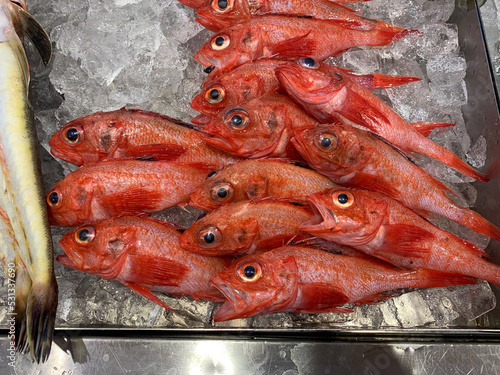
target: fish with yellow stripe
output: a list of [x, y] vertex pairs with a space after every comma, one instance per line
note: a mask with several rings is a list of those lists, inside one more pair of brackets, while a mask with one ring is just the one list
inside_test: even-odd
[[57, 302], [57, 286], [53, 265], [53, 246], [48, 219], [37, 147], [38, 147], [31, 108], [28, 100], [29, 68], [22, 41], [26, 35], [33, 43], [45, 64], [49, 62], [51, 54], [51, 43], [46, 33], [34, 18], [28, 14], [26, 1], [0, 0], [0, 168], [1, 172], [0, 185], [0, 203], [2, 226], [2, 248], [0, 256], [4, 262], [14, 261], [16, 271], [16, 302], [14, 307], [16, 314], [16, 341], [17, 350], [23, 352], [29, 350], [32, 359], [38, 362], [46, 360], [50, 354]]

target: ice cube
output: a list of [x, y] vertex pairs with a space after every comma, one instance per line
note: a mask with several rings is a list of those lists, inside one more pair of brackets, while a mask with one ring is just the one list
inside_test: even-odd
[[423, 58], [428, 59], [434, 58], [438, 56], [448, 55], [450, 56], [457, 55], [459, 50], [458, 39], [458, 27], [454, 24], [432, 24], [423, 26], [424, 39], [419, 50], [417, 52], [418, 55]]
[[465, 78], [466, 72], [466, 62], [463, 57], [455, 56], [450, 57], [446, 56], [442, 56], [429, 60], [427, 63], [427, 76], [434, 85], [439, 86], [452, 86], [458, 83]]

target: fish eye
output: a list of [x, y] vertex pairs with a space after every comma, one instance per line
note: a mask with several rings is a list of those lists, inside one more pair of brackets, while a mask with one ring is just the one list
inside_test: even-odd
[[208, 225], [201, 228], [198, 233], [197, 240], [198, 244], [203, 247], [212, 247], [218, 245], [221, 240], [222, 236], [219, 230], [216, 226], [212, 225]]
[[300, 65], [304, 67], [314, 69], [318, 69], [320, 64], [313, 59], [309, 57], [305, 57], [307, 58], [300, 58], [299, 61]]
[[328, 133], [323, 133], [316, 137], [314, 141], [316, 146], [323, 150], [331, 150], [336, 148], [338, 144], [338, 141], [336, 136], [332, 134]]
[[255, 263], [248, 263], [240, 267], [238, 271], [238, 275], [241, 280], [248, 282], [254, 282], [258, 280], [262, 275], [262, 269], [259, 264]]
[[47, 196], [47, 201], [48, 205], [52, 207], [56, 207], [60, 205], [62, 202], [62, 194], [60, 190], [56, 189], [49, 192], [49, 194]]
[[213, 10], [220, 13], [224, 13], [232, 9], [233, 8], [234, 0], [213, 0], [211, 4]]
[[334, 194], [333, 199], [334, 204], [339, 207], [346, 208], [351, 206], [354, 202], [354, 196], [349, 192], [338, 192]]
[[218, 36], [213, 37], [211, 42], [211, 46], [213, 50], [222, 50], [226, 48], [230, 44], [230, 40], [229, 36], [223, 34]]
[[204, 96], [206, 101], [212, 104], [218, 103], [222, 101], [224, 99], [225, 95], [225, 91], [222, 87], [218, 86], [217, 86], [207, 89]]
[[95, 237], [95, 230], [94, 228], [90, 226], [86, 226], [86, 227], [79, 228], [75, 233], [74, 237], [76, 242], [82, 244], [87, 244], [91, 242]]
[[231, 129], [238, 130], [242, 130], [246, 128], [249, 124], [250, 122], [250, 118], [248, 114], [245, 110], [241, 109], [237, 109], [230, 111], [226, 116], [226, 120], [225, 122], [227, 127]]
[[234, 192], [234, 188], [233, 187], [230, 183], [226, 182], [222, 181], [224, 182], [219, 182], [213, 185], [210, 191], [210, 196], [213, 201], [220, 203], [228, 202], [233, 196]]
[[73, 126], [68, 128], [63, 132], [63, 139], [66, 143], [71, 145], [75, 144], [79, 142], [83, 139], [83, 129], [80, 127], [78, 127]]

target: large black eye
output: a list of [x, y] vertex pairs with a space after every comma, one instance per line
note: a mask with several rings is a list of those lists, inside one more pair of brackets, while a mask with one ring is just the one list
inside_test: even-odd
[[59, 200], [59, 196], [57, 192], [53, 191], [55, 192], [52, 192], [49, 196], [49, 202], [53, 204], [57, 204]]
[[217, 183], [213, 185], [210, 191], [210, 196], [213, 201], [219, 203], [225, 203], [227, 202], [233, 197], [234, 191], [233, 185], [227, 182], [223, 181]]
[[251, 279], [252, 278], [255, 276], [257, 271], [253, 265], [249, 265], [244, 268], [244, 274], [246, 277]]
[[213, 0], [211, 4], [212, 4], [212, 7], [216, 12], [223, 13], [230, 10], [233, 6], [234, 0]]
[[75, 141], [78, 140], [79, 133], [77, 129], [75, 128], [71, 128], [66, 131], [66, 135], [67, 139], [71, 141]]
[[241, 109], [234, 109], [229, 112], [226, 116], [225, 120], [226, 126], [230, 128], [231, 129], [238, 130], [242, 130], [246, 128], [250, 122], [250, 118], [248, 114], [245, 110]]
[[215, 240], [215, 236], [213, 232], [207, 232], [204, 236], [203, 238], [205, 242], [205, 243], [210, 244], [214, 242]]
[[230, 43], [230, 41], [229, 36], [225, 35], [220, 35], [214, 37], [211, 42], [211, 48], [215, 50], [221, 50], [227, 47]]
[[340, 195], [339, 193], [337, 200], [338, 198], [339, 203], [344, 204], [346, 204], [347, 203], [349, 199], [347, 194], [343, 193], [341, 193]]
[[197, 241], [200, 246], [205, 247], [209, 247], [216, 246], [220, 242], [222, 237], [220, 231], [216, 226], [212, 225], [208, 225], [201, 228], [198, 233], [198, 237]]
[[333, 194], [333, 202], [336, 206], [344, 208], [350, 207], [354, 202], [354, 198], [353, 194], [347, 191], [340, 191], [342, 192], [337, 192]]
[[323, 133], [315, 138], [314, 142], [315, 142], [316, 146], [323, 150], [331, 150], [336, 148], [338, 143], [337, 138], [335, 135], [328, 133]]
[[307, 58], [303, 58], [299, 59], [299, 62], [301, 66], [308, 68], [315, 69], [319, 68], [319, 63], [317, 62], [313, 59], [309, 57], [305, 57]]
[[74, 144], [77, 143], [83, 139], [83, 130], [81, 127], [77, 126], [72, 126], [63, 132], [63, 139], [66, 143], [70, 144]]
[[93, 227], [87, 226], [88, 227], [83, 227], [78, 229], [75, 233], [75, 238], [76, 242], [83, 244], [89, 243], [94, 239], [95, 235], [95, 230]]
[[225, 89], [219, 86], [215, 86], [206, 90], [205, 94], [204, 96], [206, 101], [213, 104], [221, 102], [224, 99], [225, 95]]
[[51, 191], [47, 196], [47, 203], [50, 205], [48, 206], [54, 207], [60, 205], [62, 201], [62, 195], [60, 191], [56, 189], [56, 190]]
[[255, 263], [249, 263], [251, 264], [246, 264], [239, 268], [238, 273], [239, 277], [244, 281], [251, 282], [255, 281], [261, 277], [262, 275], [262, 270], [259, 264]]

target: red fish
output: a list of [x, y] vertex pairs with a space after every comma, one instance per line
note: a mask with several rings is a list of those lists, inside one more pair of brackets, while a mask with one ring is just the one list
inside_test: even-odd
[[61, 181], [54, 185], [47, 195], [49, 218], [52, 225], [67, 226], [74, 226], [116, 216], [151, 213], [187, 201], [188, 195], [192, 190], [204, 181], [208, 172], [212, 170], [212, 166], [200, 165], [193, 165], [163, 161], [121, 160], [114, 160], [86, 164], [68, 175]]
[[425, 216], [430, 212], [439, 214], [449, 218], [478, 232], [500, 240], [500, 229], [472, 210], [457, 205], [445, 192], [452, 192], [443, 184], [428, 174], [421, 168], [410, 161], [398, 151], [378, 137], [369, 132], [340, 123], [314, 126], [308, 129], [296, 130], [291, 141], [310, 166], [342, 186], [356, 187], [381, 192], [386, 194]]
[[282, 86], [290, 96], [313, 116], [323, 123], [335, 121], [339, 114], [348, 119], [367, 128], [386, 139], [405, 152], [416, 152], [436, 159], [470, 177], [480, 180], [487, 181], [484, 177], [448, 149], [428, 139], [418, 131], [376, 96], [364, 87], [340, 75], [332, 77], [329, 73], [317, 68], [313, 63], [308, 66], [292, 63], [277, 67], [276, 74]]
[[337, 312], [352, 312], [352, 310], [340, 307], [347, 303], [372, 303], [392, 297], [384, 292], [401, 288], [426, 288], [475, 283], [474, 281], [460, 276], [426, 269], [402, 270], [370, 258], [335, 254], [313, 248], [289, 246], [253, 255], [248, 255], [236, 260], [218, 276], [213, 279], [213, 283], [225, 296], [227, 300], [214, 315], [214, 321], [221, 321], [255, 316], [277, 312], [299, 312], [314, 313]]
[[500, 266], [489, 262], [482, 257], [489, 257], [484, 251], [470, 243], [436, 227], [397, 201], [383, 194], [365, 190], [344, 188], [311, 195], [309, 199], [317, 212], [311, 220], [303, 224], [298, 228], [325, 239], [353, 247], [370, 255], [384, 260], [399, 267], [410, 268], [425, 268], [460, 274], [465, 276], [483, 279], [500, 285]]
[[328, 178], [310, 169], [302, 167], [282, 159], [263, 158], [265, 159], [258, 159], [242, 160], [215, 173], [191, 193], [189, 205], [204, 210], [212, 210], [226, 203], [250, 200], [257, 200], [269, 197], [286, 199], [290, 199], [299, 202], [306, 202], [306, 197], [313, 193], [336, 187], [335, 183]]
[[237, 202], [224, 205], [193, 223], [182, 235], [180, 239], [180, 245], [186, 249], [202, 255], [235, 255], [248, 254], [283, 245], [292, 240], [296, 241], [313, 237], [297, 229], [298, 225], [312, 218], [312, 212], [308, 208], [284, 201], [272, 199], [264, 199], [266, 200]]
[[169, 158], [179, 162], [189, 162], [211, 164], [217, 169], [234, 162], [237, 158], [210, 147], [201, 138], [201, 133], [191, 125], [161, 114], [134, 109], [122, 109], [116, 111], [100, 112], [71, 121], [55, 133], [49, 143], [53, 155], [78, 166], [91, 162], [95, 162], [106, 159], [129, 157], [144, 157]]
[[[194, 97], [191, 103], [192, 108], [210, 117], [215, 117], [220, 111], [229, 106], [261, 96], [267, 93], [277, 91], [281, 88], [274, 69], [287, 62], [285, 60], [269, 59], [263, 59], [235, 67], [229, 71], [224, 71], [218, 74], [211, 73], [205, 81], [199, 94]], [[323, 63], [319, 63], [323, 68], [328, 70], [332, 75], [337, 74], [348, 75], [352, 79], [369, 89], [394, 87], [411, 82], [420, 80], [420, 78], [405, 76], [398, 76], [378, 74], [357, 75], [348, 70], [340, 68]], [[306, 58], [302, 58], [298, 61], [304, 65], [310, 60]]]
[[213, 31], [217, 31], [235, 24], [249, 20], [253, 17], [268, 15], [282, 15], [334, 20], [346, 22], [346, 27], [359, 30], [371, 30], [379, 24], [384, 22], [367, 19], [357, 15], [353, 9], [341, 5], [336, 2], [325, 0], [311, 0], [306, 2], [302, 0], [276, 1], [277, 0], [211, 0], [198, 7], [196, 13], [198, 22], [207, 28]]
[[222, 297], [210, 283], [211, 279], [219, 273], [229, 264], [223, 258], [201, 256], [182, 249], [179, 245], [180, 232], [172, 225], [149, 218], [126, 216], [101, 221], [79, 227], [65, 234], [59, 242], [66, 255], [57, 255], [57, 261], [66, 266], [108, 279], [114, 279], [136, 292], [165, 308], [171, 309], [151, 291], [166, 293], [177, 296], [186, 295], [198, 300], [221, 301]]
[[269, 58], [294, 59], [298, 56], [308, 56], [320, 60], [336, 55], [352, 47], [365, 45], [378, 46], [389, 44], [395, 39], [404, 35], [407, 30], [395, 26], [387, 27], [386, 25], [367, 31], [350, 29], [343, 23], [338, 21], [282, 16], [277, 15], [257, 17], [222, 30], [210, 38], [195, 55], [195, 60], [207, 67], [212, 65], [220, 69], [228, 69], [241, 64], [263, 58]]
[[312, 118], [299, 108], [289, 99], [285, 96], [273, 93], [269, 93], [264, 96], [240, 104], [229, 108], [205, 125], [203, 129], [203, 139], [212, 146], [236, 156], [248, 158], [275, 157], [281, 157], [296, 159], [300, 157], [289, 141], [293, 132], [289, 123], [293, 120], [298, 122], [305, 121], [310, 122]]
[[179, 2], [185, 5], [194, 9], [197, 9], [203, 5], [204, 5], [207, 0], [179, 0]]

